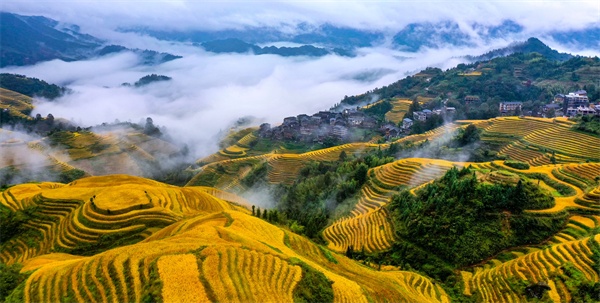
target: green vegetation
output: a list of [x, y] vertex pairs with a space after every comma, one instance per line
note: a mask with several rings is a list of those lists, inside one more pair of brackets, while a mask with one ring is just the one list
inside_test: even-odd
[[50, 99], [54, 99], [60, 96], [66, 92], [65, 88], [52, 84], [50, 84], [40, 79], [27, 77], [22, 75], [3, 73], [0, 76], [0, 87], [17, 92], [30, 97], [38, 96]]
[[554, 203], [553, 198], [541, 192], [537, 186], [528, 182], [519, 181], [517, 185], [499, 184], [490, 184], [479, 182], [472, 171], [467, 168], [460, 170], [452, 168], [440, 180], [427, 185], [413, 196], [410, 192], [404, 191], [393, 197], [388, 207], [399, 239], [387, 257], [391, 262], [404, 267], [409, 266], [423, 271], [432, 276], [443, 280], [452, 274], [453, 269], [475, 263], [490, 257], [506, 248], [526, 244], [538, 243], [557, 232], [566, 222], [566, 216], [544, 217], [524, 213], [525, 209], [540, 209], [552, 207]]
[[145, 76], [141, 78], [136, 82], [134, 84], [135, 87], [139, 87], [147, 85], [154, 82], [167, 81], [171, 80], [172, 78], [167, 76], [154, 74], [150, 74]]
[[296, 286], [293, 292], [293, 298], [295, 303], [302, 303], [317, 302], [321, 303], [332, 302], [334, 298], [333, 293], [332, 282], [321, 272], [314, 269], [297, 258], [290, 259], [292, 264], [300, 266], [302, 269], [302, 277]]
[[530, 165], [527, 163], [521, 161], [511, 160], [507, 160], [503, 162], [506, 165], [513, 168], [522, 170], [526, 170], [530, 168]]
[[16, 263], [9, 265], [0, 262], [0, 302], [23, 302], [18, 300], [18, 299], [23, 297], [23, 293], [24, 281], [30, 275], [20, 273], [23, 265]]
[[162, 282], [159, 276], [157, 262], [158, 258], [150, 264], [150, 270], [149, 281], [147, 281], [143, 285], [142, 293], [142, 297], [141, 301], [144, 303], [159, 303], [163, 302], [162, 295]]
[[64, 183], [69, 183], [76, 180], [84, 177], [86, 173], [84, 171], [77, 169], [72, 169], [70, 170], [61, 172], [59, 176], [59, 182]]
[[393, 108], [392, 104], [387, 100], [382, 101], [384, 102], [380, 102], [369, 107], [363, 110], [365, 113], [373, 116], [378, 118], [380, 120], [385, 120], [385, 114]]
[[[5, 243], [17, 235], [24, 235], [33, 232], [33, 230], [26, 227], [24, 224], [33, 219], [36, 215], [37, 207], [33, 206], [14, 212], [9, 209], [0, 203], [0, 245]], [[34, 236], [33, 234], [30, 236]]]
[[310, 162], [302, 169], [295, 183], [290, 186], [280, 185], [274, 190], [274, 198], [278, 202], [277, 209], [289, 220], [289, 224], [295, 223], [297, 230], [301, 230], [304, 235], [320, 243], [325, 243], [320, 233], [327, 225], [336, 208], [346, 200], [353, 197], [367, 180], [367, 172], [369, 168], [391, 162], [395, 159], [380, 151], [360, 159], [346, 159], [346, 161], [330, 162]]
[[600, 135], [600, 116], [596, 116], [584, 115], [586, 116], [577, 117], [573, 119], [578, 123], [572, 128], [575, 130], [577, 130], [596, 135]]
[[[452, 119], [488, 119], [499, 115], [498, 103], [505, 101], [523, 101], [522, 112], [541, 112], [543, 105], [549, 103], [555, 94], [581, 89], [587, 90], [591, 103], [600, 100], [600, 89], [596, 89], [597, 79], [593, 71], [600, 66], [600, 58], [575, 57], [563, 62], [553, 60], [536, 53], [516, 53], [509, 56], [495, 58], [488, 61], [481, 61], [470, 64], [461, 64], [447, 71], [436, 68], [427, 68], [416, 75], [407, 77], [389, 85], [378, 88], [357, 96], [345, 96], [339, 106], [355, 105], [366, 102], [374, 95], [378, 95], [380, 99], [405, 98], [416, 100], [419, 96], [430, 100], [419, 107], [431, 109], [442, 106], [441, 101], [446, 101], [445, 105], [457, 108]], [[470, 96], [478, 96], [481, 101], [466, 105], [463, 98]], [[478, 76], [467, 77], [463, 75], [474, 71], [481, 72]], [[419, 133], [423, 127], [417, 124], [414, 133]], [[413, 108], [407, 113], [408, 118], [415, 111], [420, 109]], [[572, 78], [573, 73], [578, 76], [575, 82]]]

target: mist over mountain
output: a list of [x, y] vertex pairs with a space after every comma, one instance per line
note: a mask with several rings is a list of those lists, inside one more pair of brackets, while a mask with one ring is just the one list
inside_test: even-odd
[[41, 16], [26, 16], [4, 12], [0, 12], [0, 34], [2, 38], [2, 46], [0, 50], [0, 67], [15, 65], [19, 66], [35, 64], [39, 62], [57, 59], [65, 61], [73, 61], [84, 60], [124, 51], [131, 51], [139, 55], [141, 64], [151, 65], [169, 61], [182, 57], [150, 50], [130, 49], [122, 46], [112, 45], [106, 45], [107, 42], [87, 34], [80, 33], [80, 28], [76, 25], [68, 25], [62, 24], [55, 20]]

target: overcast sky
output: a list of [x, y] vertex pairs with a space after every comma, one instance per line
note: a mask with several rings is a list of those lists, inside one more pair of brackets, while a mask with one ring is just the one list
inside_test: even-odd
[[412, 22], [446, 20], [450, 19], [462, 23], [498, 24], [505, 19], [512, 19], [523, 25], [528, 32], [534, 33], [542, 31], [565, 29], [578, 29], [600, 22], [600, 0], [576, 1], [541, 0], [533, 1], [506, 0], [498, 1], [455, 0], [449, 1], [430, 1], [424, 0], [400, 1], [264, 1], [242, 0], [225, 1], [183, 0], [99, 0], [93, 1], [71, 0], [3, 0], [0, 5], [1, 10], [30, 15], [44, 15], [63, 22], [75, 23], [90, 31], [100, 28], [111, 28], [137, 26], [144, 26], [156, 29], [211, 29], [238, 28], [246, 26], [277, 26], [281, 29], [303, 22], [314, 24], [328, 23], [366, 29], [397, 30]]

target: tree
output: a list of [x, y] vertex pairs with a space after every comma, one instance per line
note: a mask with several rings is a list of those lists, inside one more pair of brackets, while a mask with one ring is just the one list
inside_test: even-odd
[[345, 151], [342, 151], [339, 156], [339, 160], [340, 162], [344, 162], [347, 158], [347, 155]]
[[17, 263], [11, 265], [7, 265], [3, 263], [0, 263], [0, 302], [4, 302], [6, 297], [25, 279], [26, 275], [20, 273], [21, 267], [23, 266]]
[[252, 205], [252, 216], [255, 216], [255, 205]]
[[256, 216], [260, 218], [261, 216], [261, 210], [259, 206], [257, 209]]
[[458, 142], [460, 146], [463, 146], [479, 141], [480, 137], [480, 130], [473, 124], [469, 124], [459, 135]]
[[46, 118], [46, 120], [49, 125], [53, 125], [54, 123], [55, 118], [54, 117], [51, 113], [49, 113]]
[[153, 122], [152, 118], [148, 117], [146, 119], [146, 123], [144, 127], [144, 134], [151, 136], [160, 136], [161, 134], [159, 128], [154, 125]]
[[555, 156], [555, 152], [553, 150], [552, 152], [552, 156], [551, 154], [550, 160], [553, 165], [556, 165], [557, 161]]

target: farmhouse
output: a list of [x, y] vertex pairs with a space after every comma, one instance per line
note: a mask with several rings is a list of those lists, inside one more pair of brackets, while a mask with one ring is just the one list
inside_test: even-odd
[[563, 104], [563, 109], [569, 116], [569, 108], [585, 107], [589, 106], [589, 100], [587, 94], [587, 92], [583, 90], [579, 90], [581, 91], [572, 92], [566, 95], [565, 96]]
[[475, 103], [479, 103], [481, 100], [479, 96], [467, 95], [464, 99], [465, 104], [468, 105]]
[[410, 129], [411, 126], [412, 128], [413, 122], [414, 121], [408, 118], [404, 118], [402, 124], [402, 128], [405, 130]]
[[521, 110], [522, 106], [522, 102], [501, 102], [499, 105], [499, 110], [501, 113], [505, 113], [517, 110]]

